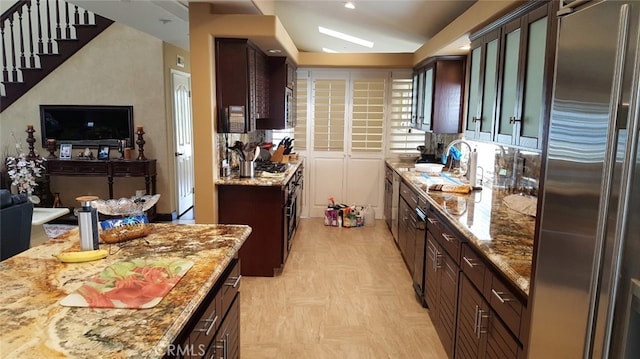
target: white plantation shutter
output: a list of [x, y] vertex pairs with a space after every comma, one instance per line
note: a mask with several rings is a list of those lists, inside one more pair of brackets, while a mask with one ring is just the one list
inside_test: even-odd
[[335, 151], [340, 152], [344, 152], [345, 111], [346, 113], [346, 89], [347, 81], [344, 79], [315, 79], [313, 82], [313, 91], [312, 95], [313, 107], [313, 150], [327, 152]]
[[351, 137], [351, 152], [381, 152], [383, 147], [384, 122], [385, 108], [385, 78], [380, 79], [357, 79], [353, 80], [352, 102]]
[[308, 111], [308, 78], [300, 76], [298, 76], [296, 85], [295, 102], [296, 120], [294, 132], [294, 136], [295, 140], [294, 145], [298, 151], [304, 151], [307, 147], [307, 137]]
[[412, 79], [410, 78], [395, 78], [391, 80], [390, 101], [390, 123], [388, 139], [388, 153], [393, 153], [397, 154], [404, 153], [417, 153], [416, 147], [420, 145], [424, 145], [425, 137], [424, 132], [419, 130], [410, 129], [411, 114], [412, 106]]

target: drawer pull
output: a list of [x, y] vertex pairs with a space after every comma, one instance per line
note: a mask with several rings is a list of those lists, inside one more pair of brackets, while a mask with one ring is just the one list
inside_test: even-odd
[[430, 224], [437, 225], [439, 222], [436, 220], [429, 217], [427, 217], [427, 221], [428, 220]]
[[507, 302], [513, 301], [512, 300], [512, 299], [504, 297], [501, 297], [506, 293], [502, 292], [499, 292], [494, 289], [492, 289], [492, 294], [497, 297], [499, 301], [503, 304], [504, 304]]
[[455, 240], [455, 237], [449, 235], [445, 233], [442, 233], [442, 237], [448, 242], [451, 242]]
[[470, 259], [465, 256], [463, 256], [463, 259], [468, 266], [472, 268], [473, 268], [479, 265], [479, 264], [471, 262], [474, 260], [472, 259]]
[[238, 277], [230, 277], [229, 276], [228, 281], [233, 281], [232, 283], [230, 282], [226, 282], [225, 285], [228, 286], [235, 288], [237, 287], [240, 281], [242, 276], [240, 275], [236, 276]]
[[208, 336], [211, 330], [214, 326], [218, 319], [218, 317], [216, 314], [215, 318], [211, 319], [204, 319], [203, 322], [208, 323], [210, 323], [209, 324], [208, 328], [196, 329], [194, 331], [203, 332]]

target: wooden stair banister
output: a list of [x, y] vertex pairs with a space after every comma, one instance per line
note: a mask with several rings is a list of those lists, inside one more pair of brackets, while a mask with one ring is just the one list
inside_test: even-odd
[[0, 112], [2, 112], [60, 65], [114, 22], [113, 21], [61, 0], [19, 0], [0, 15], [0, 40], [2, 44], [2, 65], [0, 95]]

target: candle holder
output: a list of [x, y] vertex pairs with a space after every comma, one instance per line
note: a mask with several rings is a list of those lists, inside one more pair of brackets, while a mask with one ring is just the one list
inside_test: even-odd
[[47, 139], [47, 150], [49, 153], [48, 157], [49, 159], [53, 159], [57, 158], [55, 154], [56, 148], [57, 148], [57, 144], [55, 139]]
[[26, 141], [28, 144], [29, 152], [27, 157], [31, 159], [38, 157], [35, 152], [34, 149], [34, 144], [36, 141], [33, 134], [36, 131], [33, 129], [33, 125], [27, 125], [27, 137]]
[[146, 160], [146, 158], [144, 155], [144, 144], [146, 143], [143, 137], [145, 133], [142, 126], [138, 126], [137, 129], [136, 133], [138, 137], [136, 143], [138, 146], [138, 155], [137, 159], [140, 160]]

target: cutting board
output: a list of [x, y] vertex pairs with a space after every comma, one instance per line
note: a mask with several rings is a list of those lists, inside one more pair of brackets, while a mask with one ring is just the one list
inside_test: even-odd
[[75, 307], [144, 309], [156, 306], [194, 264], [194, 262], [180, 258], [166, 258], [162, 259], [135, 259], [114, 263], [98, 274], [86, 279], [84, 284], [74, 292], [63, 298], [59, 303], [64, 306]]

